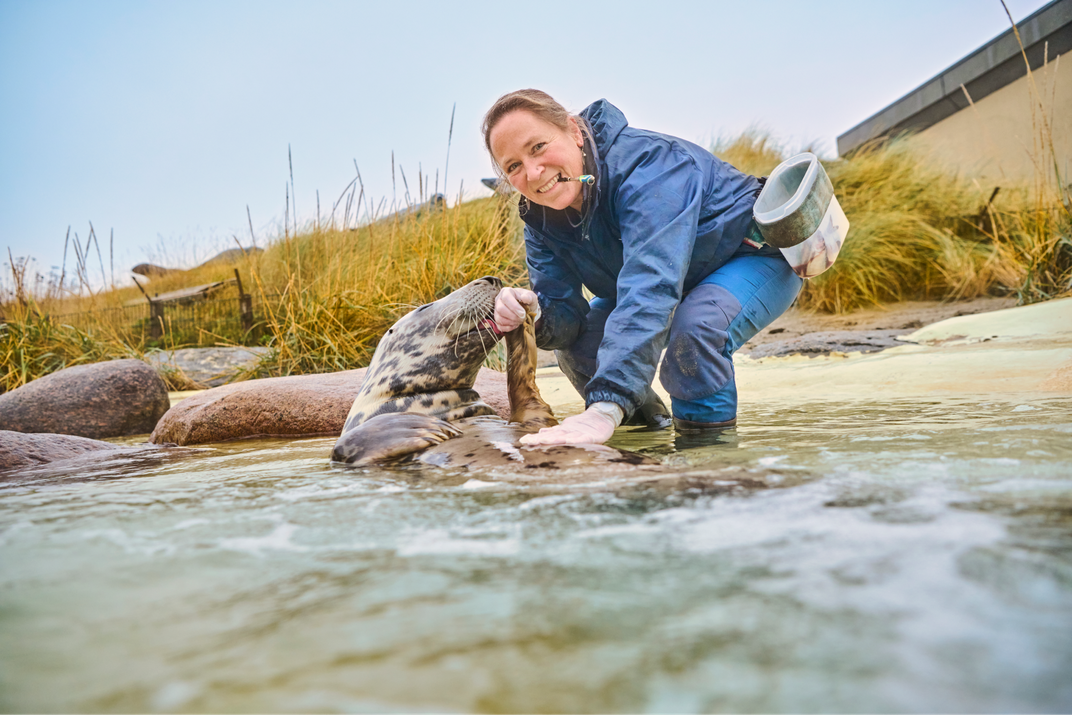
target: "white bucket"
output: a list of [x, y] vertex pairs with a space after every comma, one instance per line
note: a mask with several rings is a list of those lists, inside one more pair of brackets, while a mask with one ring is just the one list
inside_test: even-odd
[[753, 212], [758, 227], [766, 242], [780, 249], [796, 274], [803, 278], [813, 278], [832, 266], [847, 236], [849, 223], [834, 194], [831, 182], [817, 157], [810, 153], [802, 153], [783, 162], [772, 172], [755, 204]]

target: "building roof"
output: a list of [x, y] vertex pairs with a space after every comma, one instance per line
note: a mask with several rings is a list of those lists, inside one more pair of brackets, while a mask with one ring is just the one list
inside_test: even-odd
[[[837, 146], [839, 155], [844, 156], [870, 140], [909, 131], [922, 131], [969, 105], [965, 90], [974, 103], [1025, 75], [1027, 71], [1017, 38], [1011, 28], [912, 91], [838, 137]], [[1054, 0], [1016, 25], [1032, 70], [1072, 49], [1072, 0]]]

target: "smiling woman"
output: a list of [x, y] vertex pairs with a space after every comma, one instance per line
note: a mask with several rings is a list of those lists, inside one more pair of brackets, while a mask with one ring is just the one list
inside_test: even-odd
[[494, 143], [491, 142], [491, 132], [486, 132], [489, 151], [496, 159], [507, 178], [526, 199], [559, 210], [569, 207], [579, 212], [584, 204], [580, 183], [568, 183], [568, 179], [584, 172], [584, 139], [576, 118], [566, 115], [559, 126], [530, 111], [509, 111], [495, 119]]
[[[532, 289], [504, 288], [496, 299], [495, 320], [503, 330], [511, 330], [523, 321], [526, 305], [540, 310], [536, 333], [538, 347], [557, 350], [560, 367], [586, 401], [587, 411], [521, 440], [525, 443], [604, 443], [622, 422], [660, 429], [670, 426], [668, 410], [650, 386], [662, 351], [661, 381], [672, 399], [673, 424], [680, 431], [734, 428], [738, 404], [731, 356], [738, 348], [790, 306], [802, 284], [777, 249], [763, 245], [751, 212], [762, 184], [689, 141], [630, 127], [621, 111], [601, 99], [574, 116], [542, 90], [525, 89], [502, 96], [486, 114], [483, 125], [485, 144], [498, 169], [521, 194], [520, 211], [524, 223], [527, 263]], [[582, 297], [582, 284], [595, 296], [590, 303]], [[582, 175], [594, 177], [590, 183], [572, 180]]]

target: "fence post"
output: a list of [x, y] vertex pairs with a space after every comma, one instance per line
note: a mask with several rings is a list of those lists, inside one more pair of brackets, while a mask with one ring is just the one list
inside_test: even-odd
[[252, 295], [244, 292], [238, 269], [234, 268], [234, 273], [239, 293], [239, 303], [240, 317], [243, 329], [247, 334], [251, 331], [253, 327]]
[[135, 279], [135, 283], [146, 298], [150, 307], [150, 339], [159, 340], [163, 334], [164, 310], [163, 304], [152, 300], [139, 282]]
[[156, 301], [150, 301], [150, 313], [151, 325], [150, 338], [157, 340], [162, 339], [164, 326], [164, 304]]

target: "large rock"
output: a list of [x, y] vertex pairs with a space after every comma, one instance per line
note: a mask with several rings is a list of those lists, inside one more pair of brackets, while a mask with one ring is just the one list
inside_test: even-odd
[[[361, 385], [365, 368], [334, 373], [259, 379], [217, 387], [184, 399], [168, 412], [160, 421], [150, 438], [150, 443], [199, 444], [259, 436], [284, 437], [340, 434], [346, 417]], [[482, 368], [474, 386], [486, 403], [505, 419], [510, 416], [505, 374]]]
[[28, 434], [0, 429], [0, 470], [37, 465], [80, 456], [92, 452], [122, 450], [120, 446], [88, 438], [59, 434]]
[[151, 432], [170, 406], [166, 385], [153, 369], [142, 360], [122, 359], [113, 361], [70, 367], [40, 378], [6, 394], [0, 395], [0, 429], [28, 433], [59, 433], [99, 439]]
[[[199, 268], [212, 265], [232, 264], [236, 263], [248, 256], [263, 253], [263, 249], [255, 247], [248, 248], [237, 248], [224, 250], [196, 267]], [[132, 268], [131, 272], [151, 278], [186, 272], [184, 269], [169, 268], [147, 263], [140, 263]]]
[[181, 270], [164, 267], [148, 263], [141, 263], [134, 266], [130, 272], [151, 278], [169, 275], [169, 274], [181, 272]]

